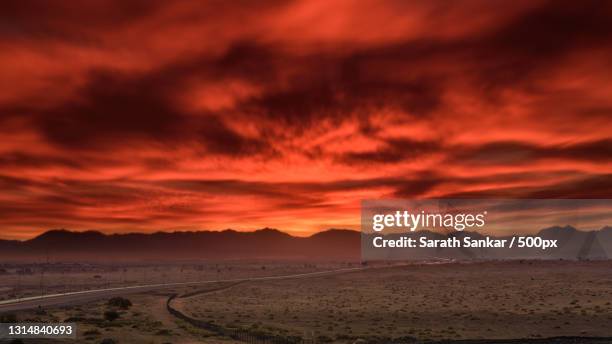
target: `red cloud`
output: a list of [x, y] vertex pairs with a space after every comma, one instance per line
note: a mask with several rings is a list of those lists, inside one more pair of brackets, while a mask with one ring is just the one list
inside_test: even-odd
[[376, 1], [351, 2], [223, 3], [138, 1], [71, 3], [50, 7], [38, 1], [2, 3], [0, 38], [0, 186], [0, 234], [5, 237], [24, 238], [52, 227], [114, 231], [277, 227], [289, 231], [310, 232], [330, 227], [358, 228], [359, 199], [386, 197], [612, 197], [611, 111], [612, 11], [609, 4], [598, 2], [489, 2], [451, 3]]

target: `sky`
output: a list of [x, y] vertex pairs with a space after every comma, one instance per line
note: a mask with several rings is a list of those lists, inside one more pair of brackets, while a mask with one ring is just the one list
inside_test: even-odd
[[0, 238], [27, 239], [53, 228], [126, 232], [276, 228], [299, 236], [330, 228], [358, 229], [361, 199], [479, 197], [537, 198], [612, 198], [612, 1], [196, 1], [92, 1], [2, 1], [0, 10]]

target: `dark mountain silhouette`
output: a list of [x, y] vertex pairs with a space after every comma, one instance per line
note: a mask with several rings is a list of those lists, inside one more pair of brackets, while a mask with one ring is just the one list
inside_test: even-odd
[[[221, 231], [163, 232], [151, 233], [105, 234], [96, 231], [76, 232], [65, 230], [51, 230], [27, 241], [0, 240], [0, 258], [4, 261], [40, 261], [48, 258], [54, 261], [67, 261], [71, 260], [86, 261], [165, 260], [216, 259], [258, 259], [335, 260], [421, 259], [436, 258], [467, 259], [511, 259], [516, 258], [553, 259], [609, 259], [612, 255], [612, 227], [607, 226], [597, 231], [582, 231], [570, 226], [556, 226], [540, 230], [536, 235], [544, 239], [557, 239], [558, 249], [543, 251], [536, 248], [527, 249], [469, 248], [419, 248], [413, 249], [371, 250], [368, 245], [375, 234], [362, 234], [353, 230], [332, 229], [314, 234], [308, 237], [296, 237], [275, 229], [266, 228], [251, 232], [240, 232], [229, 229]], [[460, 240], [469, 235], [474, 240], [485, 238], [481, 233], [468, 231], [446, 233], [421, 231], [386, 235], [387, 240], [404, 236], [418, 239], [422, 236], [432, 239], [444, 239], [452, 235]], [[360, 256], [362, 248], [368, 252], [365, 257]], [[509, 236], [493, 237], [510, 241]]]
[[107, 261], [120, 260], [177, 260], [200, 259], [290, 259], [359, 260], [359, 232], [349, 230], [333, 229], [315, 234], [309, 237], [295, 237], [275, 229], [265, 228], [251, 232], [240, 232], [230, 229], [221, 231], [172, 232], [113, 234], [105, 234], [96, 231], [76, 232], [61, 229], [48, 231], [30, 240], [22, 241], [0, 240], [0, 259], [7, 261], [40, 260], [49, 258], [54, 261], [65, 260]]

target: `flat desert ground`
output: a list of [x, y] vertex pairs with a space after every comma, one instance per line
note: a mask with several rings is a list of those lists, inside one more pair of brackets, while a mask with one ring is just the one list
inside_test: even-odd
[[221, 283], [204, 287], [178, 288], [127, 296], [134, 305], [126, 310], [118, 310], [120, 317], [113, 321], [105, 320], [103, 314], [111, 308], [104, 300], [89, 303], [39, 310], [16, 312], [20, 321], [62, 321], [73, 318], [79, 325], [79, 342], [98, 343], [105, 338], [112, 338], [118, 343], [231, 343], [235, 340], [194, 326], [171, 315], [166, 308], [166, 301], [171, 294], [187, 295], [171, 301], [172, 306], [189, 317], [227, 329], [237, 328], [289, 338], [301, 337], [322, 342], [352, 343], [357, 342], [383, 342], [403, 338], [406, 343], [413, 339], [437, 341], [447, 339], [479, 339], [542, 338], [564, 336], [595, 337], [612, 337], [612, 261], [575, 262], [563, 261], [513, 261], [509, 262], [475, 262], [436, 264], [414, 264], [399, 266], [368, 266], [365, 270], [317, 277], [245, 282], [238, 284]]

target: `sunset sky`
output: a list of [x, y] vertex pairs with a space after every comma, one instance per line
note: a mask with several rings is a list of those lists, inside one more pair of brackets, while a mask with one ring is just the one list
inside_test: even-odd
[[361, 199], [457, 197], [612, 198], [612, 1], [327, 1], [2, 1], [0, 10], [0, 238], [28, 239], [51, 228], [94, 229], [106, 232], [277, 228], [299, 236], [329, 228], [359, 228]]

